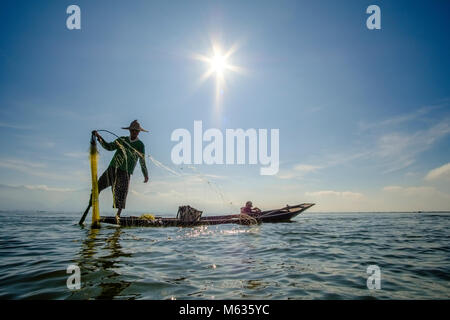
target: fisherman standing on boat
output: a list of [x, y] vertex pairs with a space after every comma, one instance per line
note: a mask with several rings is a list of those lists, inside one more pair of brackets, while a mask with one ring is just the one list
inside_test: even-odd
[[[99, 193], [103, 190], [111, 186], [113, 197], [113, 208], [117, 208], [116, 219], [117, 224], [120, 224], [120, 215], [125, 206], [131, 176], [139, 159], [142, 172], [145, 179], [143, 183], [147, 183], [149, 179], [145, 161], [145, 147], [142, 141], [138, 140], [138, 136], [141, 131], [148, 132], [142, 128], [137, 120], [134, 120], [129, 127], [122, 128], [130, 131], [130, 136], [123, 136], [110, 143], [106, 142], [97, 131], [92, 132], [104, 149], [111, 151], [116, 150], [116, 151], [108, 167], [98, 180], [98, 189]], [[92, 205], [92, 197], [89, 204]]]
[[243, 206], [241, 209], [241, 214], [247, 214], [256, 213], [260, 213], [261, 211], [258, 207], [252, 208], [253, 206], [251, 201], [247, 201], [244, 208]]

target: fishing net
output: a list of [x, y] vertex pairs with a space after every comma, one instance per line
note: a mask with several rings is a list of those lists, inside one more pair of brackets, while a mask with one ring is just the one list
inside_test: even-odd
[[177, 214], [177, 219], [184, 223], [194, 223], [199, 221], [203, 212], [189, 206], [180, 206], [178, 211]]
[[[122, 157], [120, 160], [128, 162], [126, 149], [132, 150], [132, 155], [142, 159], [145, 164], [145, 159], [149, 158], [152, 163], [157, 167], [171, 174], [172, 175], [183, 179], [193, 174], [202, 181], [207, 184], [210, 189], [218, 195], [224, 206], [229, 206], [232, 211], [236, 209], [232, 202], [225, 199], [225, 196], [218, 184], [210, 180], [208, 175], [202, 174], [198, 169], [192, 166], [185, 167], [193, 171], [193, 173], [180, 172], [184, 168], [182, 167], [174, 170], [156, 159], [151, 155], [144, 155], [134, 148], [127, 140], [123, 139], [112, 132], [107, 130], [96, 130], [99, 132], [106, 132], [116, 137], [117, 138], [116, 142], [118, 145], [118, 149], [122, 151]], [[182, 209], [178, 211], [177, 218], [182, 222], [190, 223], [199, 222], [202, 212], [189, 206], [182, 206]], [[257, 222], [254, 218], [247, 216], [241, 218], [243, 224], [256, 224]], [[113, 191], [113, 203], [115, 203], [115, 195]], [[115, 190], [115, 186], [112, 182], [112, 189]], [[183, 193], [186, 193], [185, 189]], [[151, 218], [146, 220], [152, 220]]]
[[153, 221], [155, 220], [155, 216], [151, 214], [144, 214], [140, 216], [140, 219], [144, 219], [146, 220]]
[[245, 225], [254, 225], [259, 223], [258, 220], [253, 217], [252, 217], [249, 215], [244, 213], [240, 213], [238, 219], [239, 219], [239, 223]]

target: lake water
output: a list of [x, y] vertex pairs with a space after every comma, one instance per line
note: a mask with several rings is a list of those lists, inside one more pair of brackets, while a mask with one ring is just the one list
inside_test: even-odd
[[[303, 213], [290, 223], [264, 224], [256, 226], [224, 225], [188, 228], [124, 228], [103, 224], [100, 230], [91, 230], [88, 225], [83, 228], [77, 225], [80, 214], [37, 212], [0, 212], [0, 298], [5, 299], [391, 299], [450, 299], [450, 213]], [[68, 265], [78, 265], [81, 271], [81, 290], [70, 291], [65, 283], [69, 276], [66, 271]], [[372, 291], [367, 288], [368, 265], [377, 265], [381, 272], [381, 289]]]

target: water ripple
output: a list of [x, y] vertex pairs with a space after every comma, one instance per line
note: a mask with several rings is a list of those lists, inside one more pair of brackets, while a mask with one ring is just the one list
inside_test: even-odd
[[[393, 299], [450, 299], [450, 255], [449, 214], [320, 214], [308, 213], [298, 217], [294, 223], [266, 224], [251, 227], [227, 225], [187, 228], [120, 228], [105, 225], [100, 231], [79, 227], [76, 223], [78, 216], [58, 213], [1, 213], [0, 218], [0, 298], [7, 299]], [[366, 268], [371, 264], [379, 265], [382, 273], [381, 290], [368, 290]], [[67, 287], [67, 265], [79, 265], [81, 272], [81, 290], [70, 291]]]

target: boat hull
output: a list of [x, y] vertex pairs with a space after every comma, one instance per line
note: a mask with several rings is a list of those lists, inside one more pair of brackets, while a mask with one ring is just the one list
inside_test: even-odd
[[[241, 224], [246, 225], [258, 223], [270, 223], [285, 222], [289, 221], [293, 218], [314, 205], [311, 203], [305, 203], [294, 206], [289, 206], [279, 209], [264, 211], [258, 214], [238, 215], [209, 216], [203, 217], [198, 221], [193, 223], [189, 223], [183, 222], [176, 218], [156, 217], [152, 220], [134, 216], [120, 218], [120, 225], [130, 227], [187, 227], [207, 225], [230, 224]], [[115, 217], [100, 217], [100, 223], [116, 224]]]

